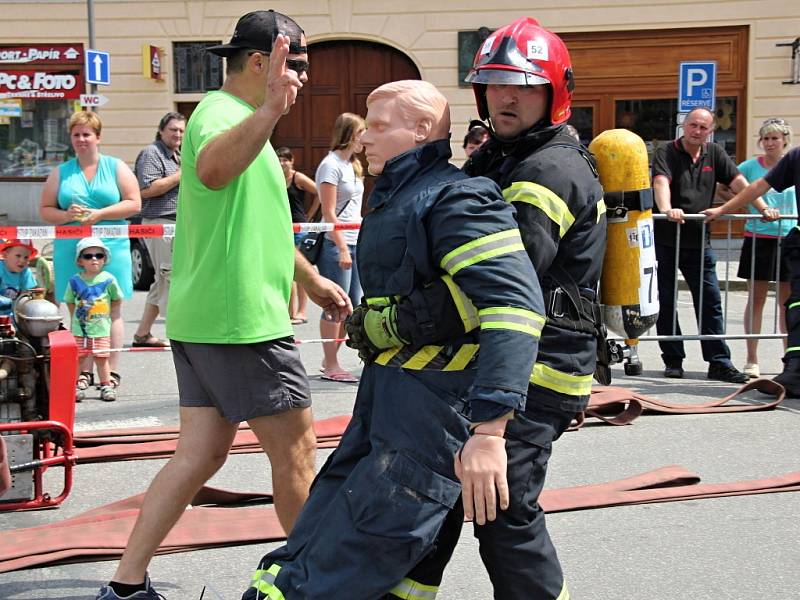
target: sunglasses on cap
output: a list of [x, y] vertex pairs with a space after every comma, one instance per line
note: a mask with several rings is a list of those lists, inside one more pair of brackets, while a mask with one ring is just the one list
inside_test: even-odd
[[[309, 71], [309, 62], [305, 60], [293, 59], [287, 59], [285, 61], [286, 68], [295, 71], [299, 76]], [[268, 57], [269, 53], [256, 50], [248, 52], [248, 56], [255, 54], [259, 54]]]
[[83, 253], [80, 255], [82, 259], [87, 260], [97, 259], [100, 260], [105, 258], [105, 253], [100, 252], [98, 253]]

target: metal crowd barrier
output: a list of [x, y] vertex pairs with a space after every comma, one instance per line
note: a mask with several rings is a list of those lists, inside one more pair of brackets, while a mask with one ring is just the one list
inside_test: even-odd
[[[672, 321], [671, 335], [643, 335], [639, 341], [681, 341], [723, 339], [781, 339], [787, 336], [778, 331], [778, 316], [781, 309], [778, 300], [778, 287], [775, 283], [774, 309], [772, 333], [727, 333], [730, 281], [730, 268], [733, 238], [732, 225], [734, 221], [762, 220], [760, 215], [752, 214], [721, 215], [717, 220], [727, 224], [725, 252], [725, 278], [719, 280], [723, 307], [723, 334], [688, 334], [676, 335], [677, 315], [679, 256], [682, 225], [677, 223], [675, 243], [675, 270], [673, 274], [673, 303], [676, 307]], [[154, 237], [174, 237], [174, 225], [157, 225], [34, 226], [0, 226], [0, 238], [52, 239], [57, 238], [79, 238], [88, 236], [103, 237], [131, 237], [135, 238]], [[360, 223], [340, 223], [334, 224], [319, 222], [315, 223], [293, 223], [294, 232], [315, 232], [337, 230], [355, 230], [360, 228]], [[701, 308], [697, 321], [697, 331], [701, 333], [703, 324], [703, 287], [701, 283], [698, 304]], [[751, 270], [747, 289], [752, 289], [755, 276], [755, 244], [752, 244]], [[700, 270], [705, 259], [707, 230], [704, 226], [701, 236]], [[686, 214], [683, 218], [687, 221], [701, 221], [705, 219], [705, 214]], [[780, 274], [781, 241], [779, 237], [776, 256], [776, 273]], [[780, 220], [796, 220], [798, 215], [781, 215]], [[664, 214], [653, 214], [654, 220], [667, 219]], [[751, 302], [749, 318], [752, 324], [754, 308]]]
[[[679, 276], [679, 258], [682, 224], [676, 224], [675, 249], [675, 268], [673, 274], [674, 287], [672, 291], [675, 310], [672, 316], [671, 335], [645, 335], [640, 337], [639, 341], [675, 341], [751, 339], [784, 339], [787, 335], [779, 332], [778, 321], [780, 312], [784, 308], [779, 304], [778, 281], [770, 283], [770, 287], [774, 292], [772, 333], [763, 333], [731, 333], [727, 331], [728, 319], [729, 295], [731, 284], [731, 274], [731, 259], [732, 254], [739, 251], [733, 247], [733, 222], [739, 221], [761, 220], [761, 216], [756, 214], [734, 214], [720, 216], [716, 221], [726, 223], [727, 227], [724, 249], [714, 249], [725, 252], [725, 275], [724, 279], [718, 277], [723, 307], [723, 334], [699, 334], [703, 329], [703, 285], [700, 281], [698, 303], [699, 309], [696, 323], [698, 334], [688, 334], [676, 335], [678, 308]], [[756, 243], [751, 245], [750, 268], [750, 275], [747, 281], [748, 295], [753, 288], [755, 277], [755, 253]], [[705, 260], [707, 243], [708, 227], [703, 227], [701, 235], [699, 270], [702, 278], [702, 266]], [[780, 271], [782, 239], [778, 237], [775, 269], [776, 279], [780, 279]], [[684, 216], [685, 221], [703, 221], [706, 217], [702, 214], [688, 214]], [[754, 313], [754, 307], [752, 301], [749, 305], [749, 319], [752, 324]], [[797, 215], [781, 215], [780, 220], [797, 220]], [[666, 214], [653, 214], [654, 220], [666, 220]]]

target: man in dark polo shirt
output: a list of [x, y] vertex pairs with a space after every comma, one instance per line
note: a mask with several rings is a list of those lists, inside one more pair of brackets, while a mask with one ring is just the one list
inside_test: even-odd
[[[699, 220], [685, 221], [684, 214], [696, 214], [711, 207], [717, 182], [725, 184], [736, 194], [748, 184], [721, 146], [706, 142], [714, 127], [714, 117], [708, 109], [698, 108], [687, 114], [682, 137], [658, 148], [653, 159], [653, 186], [657, 211], [666, 215], [667, 219], [655, 221], [655, 247], [658, 264], [658, 282], [660, 310], [656, 326], [658, 335], [681, 335], [674, 299], [676, 264], [676, 245], [680, 246], [677, 264], [692, 294], [697, 319], [702, 314], [701, 334], [722, 334], [724, 327], [719, 286], [715, 268], [715, 258], [704, 223]], [[702, 340], [701, 344], [703, 357], [709, 364], [707, 378], [734, 383], [745, 383], [749, 378], [733, 366], [727, 344], [721, 340]], [[683, 378], [682, 361], [686, 357], [682, 341], [661, 341], [660, 346], [665, 367], [664, 377]], [[681, 223], [679, 245], [675, 239]], [[675, 315], [675, 332], [672, 326]]]
[[[800, 397], [800, 229], [794, 227], [786, 237], [782, 247], [790, 268], [791, 292], [785, 304], [788, 335], [786, 350], [783, 360], [784, 364], [783, 372], [773, 379], [784, 386], [789, 397]], [[709, 221], [723, 214], [733, 212], [751, 202], [762, 213], [764, 220], [774, 220], [778, 217], [777, 210], [769, 208], [760, 197], [772, 188], [779, 193], [793, 185], [800, 199], [800, 148], [794, 148], [787, 153], [765, 176], [753, 182], [722, 206], [704, 211]], [[800, 214], [800, 205], [794, 211]]]
[[[135, 171], [141, 191], [142, 199], [142, 224], [175, 224], [180, 176], [180, 146], [185, 131], [186, 119], [181, 113], [169, 112], [161, 119], [155, 141], [140, 152], [135, 162]], [[151, 328], [159, 313], [165, 316], [172, 259], [172, 248], [171, 239], [157, 238], [143, 238], [154, 268], [154, 281], [149, 290], [142, 318], [134, 335], [133, 346], [156, 347], [167, 346], [166, 342], [152, 335]]]

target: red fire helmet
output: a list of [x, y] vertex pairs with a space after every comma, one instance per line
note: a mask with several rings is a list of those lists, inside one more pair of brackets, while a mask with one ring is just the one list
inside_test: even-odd
[[569, 119], [574, 80], [569, 53], [563, 41], [555, 34], [539, 25], [535, 18], [523, 17], [493, 32], [483, 43], [476, 54], [472, 68], [465, 80], [473, 85], [479, 116], [484, 120], [489, 117], [485, 94], [485, 85], [490, 84], [513, 85], [535, 85], [550, 84], [552, 91], [550, 118], [553, 125], [564, 123]]

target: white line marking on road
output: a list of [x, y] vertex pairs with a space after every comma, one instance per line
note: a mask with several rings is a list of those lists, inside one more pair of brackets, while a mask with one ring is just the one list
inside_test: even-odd
[[163, 425], [162, 421], [155, 417], [142, 417], [138, 418], [122, 419], [102, 421], [94, 421], [88, 424], [75, 424], [75, 431], [87, 431], [107, 429], [127, 428], [138, 427], [153, 427]]

